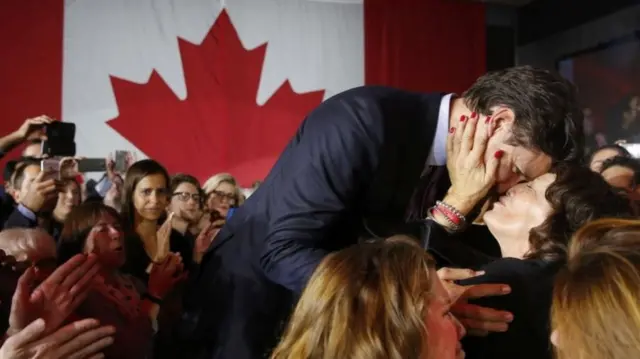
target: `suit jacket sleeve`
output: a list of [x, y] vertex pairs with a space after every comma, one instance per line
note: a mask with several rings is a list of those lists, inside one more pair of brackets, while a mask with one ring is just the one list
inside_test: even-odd
[[267, 215], [268, 220], [266, 237], [260, 259], [261, 268], [269, 279], [297, 293], [302, 291], [315, 268], [328, 252], [328, 248], [342, 248], [354, 242], [353, 238], [345, 238], [342, 246], [340, 238], [327, 238], [327, 231], [343, 220], [345, 215], [357, 205], [357, 195], [366, 188], [374, 173], [382, 140], [383, 130], [382, 114], [376, 102], [364, 99], [345, 99], [338, 97], [326, 101], [308, 116], [270, 174], [270, 184], [266, 182], [263, 186], [273, 186]]
[[4, 225], [4, 229], [19, 228], [37, 228], [37, 219], [35, 218], [35, 214], [21, 205], [20, 204], [14, 208]]

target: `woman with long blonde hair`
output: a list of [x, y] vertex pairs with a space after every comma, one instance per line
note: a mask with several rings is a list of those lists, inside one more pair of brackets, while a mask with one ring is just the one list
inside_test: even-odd
[[328, 255], [316, 269], [301, 297], [291, 318], [284, 336], [272, 355], [271, 359], [452, 359], [465, 357], [458, 340], [464, 335], [464, 329], [449, 313], [450, 299], [436, 274], [434, 260], [415, 241], [403, 236], [396, 236], [384, 241], [362, 243]]
[[553, 296], [552, 317], [552, 341], [556, 347], [557, 359], [619, 359], [640, 358], [640, 220], [604, 219], [590, 223], [576, 233], [570, 248], [568, 266], [557, 275]]

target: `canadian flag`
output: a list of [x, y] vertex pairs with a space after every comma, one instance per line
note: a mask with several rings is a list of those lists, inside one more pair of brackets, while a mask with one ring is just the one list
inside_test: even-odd
[[182, 172], [193, 174], [202, 180], [217, 172], [232, 172], [244, 186], [264, 177], [306, 114], [323, 100], [339, 92], [365, 83], [365, 59], [367, 63], [367, 83], [388, 84], [416, 90], [459, 91], [484, 71], [484, 12], [481, 4], [444, 0], [367, 0], [368, 12], [365, 18], [364, 0], [1, 0], [0, 9], [0, 136], [14, 130], [27, 118], [43, 114], [76, 124], [76, 141], [79, 155], [102, 158], [115, 150], [130, 150], [161, 161], [171, 173]]
[[[236, 0], [230, 1], [192, 0], [87, 0], [77, 1], [47, 0], [33, 1], [11, 0], [0, 4], [3, 43], [25, 53], [4, 53], [0, 87], [15, 86], [0, 92], [10, 94], [13, 101], [2, 109], [19, 112], [21, 117], [3, 111], [0, 133], [6, 133], [18, 127], [24, 118], [41, 114], [28, 109], [49, 108], [49, 115], [77, 124], [77, 152], [88, 157], [103, 157], [116, 149], [131, 150], [160, 161], [172, 172], [187, 172], [204, 179], [217, 172], [232, 172], [244, 185], [263, 178], [306, 114], [328, 96], [364, 83], [363, 0], [348, 1]], [[25, 92], [36, 91], [22, 100], [14, 90], [22, 85]], [[51, 58], [50, 63], [43, 66], [42, 58]]]

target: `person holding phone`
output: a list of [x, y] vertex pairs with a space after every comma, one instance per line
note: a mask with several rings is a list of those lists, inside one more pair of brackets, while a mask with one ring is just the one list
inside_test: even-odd
[[0, 138], [0, 158], [4, 157], [5, 154], [26, 141], [32, 139], [42, 139], [44, 135], [43, 129], [44, 125], [52, 123], [54, 120], [46, 115], [43, 115], [32, 118], [26, 119], [18, 129], [11, 133], [5, 136]]

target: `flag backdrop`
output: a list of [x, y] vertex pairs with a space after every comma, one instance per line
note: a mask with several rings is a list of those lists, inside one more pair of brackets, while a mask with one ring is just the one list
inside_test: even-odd
[[0, 8], [0, 135], [16, 129], [25, 118], [44, 114], [77, 124], [76, 140], [79, 154], [88, 157], [102, 157], [115, 150], [132, 150], [160, 161], [172, 172], [189, 172], [203, 180], [217, 172], [232, 172], [245, 185], [264, 177], [304, 116], [324, 99], [344, 90], [367, 83], [391, 85], [421, 91], [461, 91], [485, 70], [484, 7], [480, 4], [441, 0], [348, 0], [81, 0], [1, 0]]

